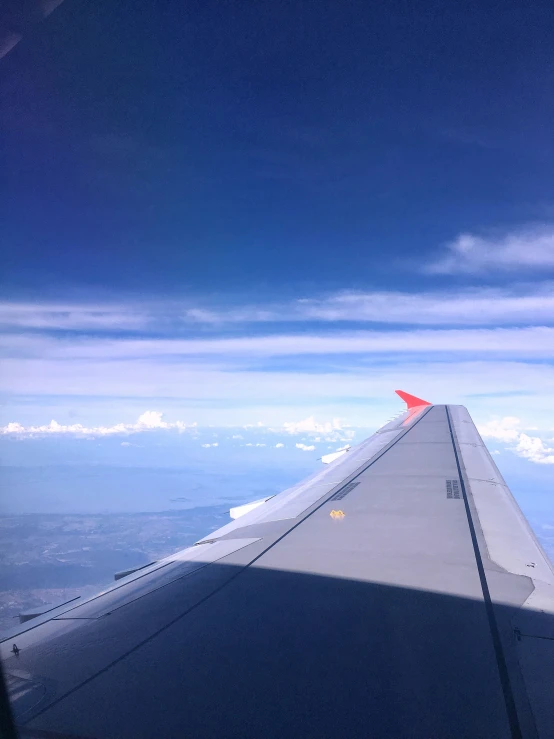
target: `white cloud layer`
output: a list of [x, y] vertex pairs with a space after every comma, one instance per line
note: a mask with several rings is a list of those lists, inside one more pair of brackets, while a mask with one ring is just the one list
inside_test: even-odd
[[94, 304], [90, 305], [79, 303], [45, 303], [41, 304], [20, 302], [0, 302], [0, 326], [25, 329], [101, 330], [127, 330], [134, 331], [144, 329], [152, 320], [151, 316], [141, 310], [136, 306], [130, 306], [126, 304]]
[[[461, 403], [467, 406], [475, 420], [486, 421], [493, 415], [518, 415], [526, 425], [551, 426], [552, 410], [545, 399], [554, 397], [554, 367], [552, 363], [496, 360], [466, 361], [462, 359], [435, 361], [430, 357], [390, 359], [385, 362], [337, 365], [329, 364], [327, 372], [321, 372], [313, 359], [307, 366], [285, 372], [273, 369], [261, 372], [248, 369], [237, 369], [222, 356], [221, 360], [198, 364], [172, 362], [162, 363], [149, 359], [137, 359], [132, 362], [101, 362], [28, 359], [3, 360], [0, 387], [4, 393], [3, 423], [17, 420], [25, 426], [42, 424], [44, 418], [57, 418], [58, 410], [79, 408], [83, 424], [89, 427], [119, 425], [121, 418], [138, 416], [144, 408], [153, 405], [168, 414], [179, 413], [181, 418], [193, 418], [202, 425], [238, 427], [263, 417], [274, 430], [297, 419], [328, 413], [319, 423], [342, 416], [353, 426], [376, 427], [403, 406], [392, 390], [399, 387], [435, 403]], [[53, 403], [48, 396], [59, 398]]]
[[554, 270], [554, 226], [544, 225], [507, 233], [499, 236], [486, 237], [469, 234], [461, 234], [457, 239], [446, 246], [446, 254], [434, 262], [424, 267], [424, 271], [430, 274], [449, 274], [464, 273], [477, 274], [486, 272], [492, 269], [496, 271], [546, 270]]
[[[552, 426], [547, 398], [554, 397], [554, 277], [546, 282], [554, 238], [554, 228], [541, 227], [490, 238], [472, 235], [459, 237], [429, 270], [438, 273], [482, 271], [494, 267], [495, 274], [513, 264], [541, 265], [540, 280], [501, 287], [457, 287], [435, 279], [428, 284], [445, 284], [441, 290], [422, 289], [425, 279], [410, 282], [413, 291], [353, 290], [299, 295], [294, 300], [223, 297], [216, 300], [197, 297], [136, 300], [132, 295], [87, 304], [62, 298], [57, 302], [6, 301], [0, 304], [1, 412], [4, 435], [72, 434], [76, 436], [124, 435], [152, 429], [183, 430], [189, 426], [166, 418], [195, 418], [203, 426], [227, 426], [236, 439], [244, 434], [246, 441], [267, 441], [270, 446], [295, 436], [307, 445], [348, 441], [353, 433], [346, 425], [375, 428], [402, 405], [391, 392], [396, 386], [435, 402], [464, 403], [477, 420], [506, 415], [523, 419], [521, 426], [503, 427], [503, 442], [534, 458], [548, 459], [548, 443], [527, 441], [531, 425]], [[144, 414], [134, 423], [120, 423], [120, 418], [134, 419], [147, 407], [161, 409]], [[77, 411], [82, 424], [72, 423]]]
[[35, 426], [24, 426], [16, 422], [11, 422], [0, 428], [0, 434], [5, 435], [25, 436], [66, 435], [79, 437], [88, 436], [108, 436], [122, 434], [131, 434], [154, 430], [175, 430], [181, 432], [196, 427], [197, 423], [187, 424], [181, 421], [167, 422], [162, 419], [163, 414], [156, 411], [145, 411], [135, 423], [120, 423], [112, 425], [107, 425], [88, 427], [81, 424], [75, 424], [65, 425], [53, 420], [47, 425]]
[[537, 464], [554, 464], [554, 448], [548, 446], [540, 437], [530, 436], [521, 430], [521, 420], [516, 417], [505, 417], [499, 420], [493, 420], [477, 427], [483, 438], [490, 438], [510, 444], [509, 449], [519, 456]]
[[[146, 331], [183, 336], [200, 325], [208, 325], [212, 331], [230, 324], [321, 322], [325, 324], [335, 322], [451, 326], [494, 325], [498, 326], [524, 323], [549, 324], [554, 323], [554, 281], [543, 280], [538, 282], [518, 283], [503, 287], [476, 287], [423, 290], [417, 292], [340, 290], [332, 293], [300, 297], [286, 302], [263, 302], [237, 304], [236, 300], [205, 305], [189, 306], [174, 300], [137, 302], [133, 300], [103, 304], [69, 303], [64, 304], [11, 302], [0, 302], [0, 327], [11, 330], [64, 330], [78, 333], [94, 331], [108, 335], [123, 331], [135, 335]], [[554, 229], [552, 234], [534, 240], [541, 245], [541, 259], [537, 254], [537, 249], [525, 244], [520, 253], [517, 249], [526, 239], [520, 235], [512, 235], [496, 242], [469, 235], [461, 236], [446, 248], [447, 254], [425, 268], [428, 272], [437, 273], [472, 271], [478, 269], [500, 268], [509, 262], [507, 254], [511, 254], [514, 267], [519, 269], [522, 260], [533, 261], [543, 270], [554, 265], [554, 253], [549, 245], [554, 239]]]
[[304, 433], [310, 434], [319, 433], [324, 433], [328, 434], [342, 429], [344, 427], [339, 419], [335, 418], [331, 421], [320, 423], [315, 421], [315, 417], [311, 416], [299, 422], [285, 422], [283, 425], [283, 430], [287, 433], [293, 435]]
[[0, 349], [5, 357], [5, 367], [15, 360], [26, 361], [36, 359], [54, 361], [85, 360], [91, 365], [95, 362], [143, 362], [149, 359], [160, 365], [169, 364], [180, 358], [189, 364], [194, 357], [196, 363], [211, 361], [214, 356], [224, 359], [228, 364], [247, 361], [260, 357], [336, 355], [369, 355], [384, 354], [391, 355], [453, 353], [459, 354], [477, 353], [483, 356], [497, 354], [525, 357], [554, 357], [554, 327], [542, 326], [516, 328], [421, 329], [389, 331], [368, 330], [323, 332], [304, 334], [274, 334], [262, 336], [246, 336], [237, 338], [173, 339], [144, 338], [140, 339], [76, 338], [69, 340], [65, 338], [4, 335], [0, 337]]
[[[54, 420], [46, 425], [24, 426], [17, 422], [11, 422], [0, 428], [0, 435], [28, 438], [52, 435], [70, 436], [80, 438], [134, 434], [154, 430], [183, 431], [197, 429], [197, 424], [186, 424], [181, 421], [165, 422], [160, 411], [146, 411], [133, 423], [119, 423], [111, 425], [87, 426], [80, 424], [61, 424]], [[534, 463], [541, 464], [554, 464], [554, 449], [538, 436], [529, 436], [522, 428], [522, 421], [516, 416], [509, 416], [499, 419], [494, 419], [478, 425], [478, 429], [482, 437], [503, 442], [515, 454]], [[265, 427], [258, 423], [251, 425], [252, 433], [276, 432], [291, 435], [303, 434], [308, 436], [325, 432], [324, 442], [353, 439], [355, 433], [352, 429], [345, 429], [338, 419], [319, 423], [311, 416], [300, 422], [285, 422], [282, 427], [276, 428]], [[295, 443], [296, 448], [303, 451], [315, 451], [315, 444]], [[262, 448], [268, 445], [264, 442], [252, 442], [243, 444], [247, 447]], [[219, 447], [218, 442], [200, 444], [204, 448]], [[274, 448], [282, 448], [286, 445], [279, 441]], [[341, 451], [350, 447], [348, 443], [335, 451]], [[233, 439], [237, 438], [242, 439], [242, 435], [232, 435]], [[323, 437], [316, 437], [313, 441], [321, 441]], [[130, 445], [127, 441], [121, 445]]]
[[531, 437], [524, 433], [520, 433], [515, 450], [518, 455], [532, 462], [543, 464], [554, 464], [554, 448], [547, 446], [543, 440], [538, 437]]
[[516, 441], [519, 435], [521, 423], [520, 419], [516, 417], [505, 417], [501, 419], [494, 419], [483, 424], [478, 425], [478, 430], [483, 438], [490, 438], [506, 442], [511, 442]]
[[[443, 291], [431, 291], [416, 293], [386, 292], [341, 292], [319, 299], [314, 298], [299, 300], [292, 308], [298, 320], [313, 320], [330, 322], [343, 321], [355, 322], [396, 323], [419, 325], [504, 325], [516, 323], [544, 323], [551, 324], [554, 320], [554, 283], [547, 282], [541, 284], [525, 285], [508, 288], [471, 288]], [[286, 313], [286, 307], [281, 307], [280, 314]]]
[[[11, 435], [21, 437], [29, 437], [51, 435], [63, 435], [79, 437], [126, 435], [155, 430], [164, 430], [182, 432], [199, 428], [197, 423], [188, 424], [182, 421], [167, 422], [163, 420], [163, 413], [156, 411], [147, 411], [140, 415], [135, 423], [120, 423], [89, 426], [78, 423], [74, 424], [62, 424], [53, 419], [49, 424], [25, 426], [17, 422], [11, 422], [0, 428], [0, 435]], [[344, 428], [345, 424], [335, 417], [332, 421], [318, 422], [311, 416], [301, 421], [295, 422], [286, 422], [281, 426], [276, 428], [268, 427], [260, 422], [246, 425], [250, 433], [271, 433], [312, 436], [319, 433], [326, 433], [325, 441], [335, 441], [339, 439], [352, 437], [355, 432]], [[266, 442], [249, 442], [242, 445], [248, 447], [267, 447]], [[203, 448], [218, 447], [218, 442], [200, 444]], [[243, 434], [232, 434], [231, 440], [244, 440]], [[279, 441], [274, 448], [281, 448], [285, 445]], [[322, 441], [319, 436], [314, 441]], [[129, 445], [127, 441], [121, 444]], [[305, 448], [301, 445], [297, 448]]]

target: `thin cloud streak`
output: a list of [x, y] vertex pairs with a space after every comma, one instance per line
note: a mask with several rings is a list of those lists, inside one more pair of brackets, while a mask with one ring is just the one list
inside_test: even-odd
[[7, 328], [50, 330], [73, 330], [80, 331], [93, 330], [97, 331], [124, 330], [136, 331], [145, 329], [152, 321], [152, 317], [131, 306], [123, 304], [105, 304], [91, 305], [74, 303], [60, 304], [53, 304], [47, 303], [41, 304], [17, 302], [9, 303], [4, 301], [0, 306], [0, 326]]
[[498, 326], [554, 323], [554, 281], [545, 281], [533, 284], [523, 284], [502, 288], [482, 287], [443, 291], [427, 291], [416, 293], [392, 291], [369, 292], [345, 290], [326, 295], [301, 297], [287, 302], [265, 302], [238, 305], [230, 298], [218, 303], [192, 298], [187, 302], [172, 300], [128, 300], [95, 304], [79, 303], [29, 303], [13, 301], [0, 303], [0, 326], [6, 330], [71, 331], [77, 333], [91, 331], [99, 332], [170, 333], [175, 336], [202, 327], [213, 330], [229, 325], [276, 324], [307, 322], [327, 324], [334, 322], [419, 325], [424, 326]]
[[480, 236], [468, 233], [459, 235], [457, 239], [446, 245], [444, 254], [435, 261], [423, 267], [422, 271], [428, 274], [480, 274], [492, 269], [497, 271], [546, 270], [554, 270], [554, 225], [540, 225], [506, 233], [498, 236]]
[[342, 291], [322, 297], [301, 298], [284, 304], [198, 308], [187, 310], [184, 314], [185, 319], [194, 324], [206, 324], [214, 327], [229, 324], [277, 323], [306, 321], [327, 323], [338, 322], [446, 326], [454, 326], [532, 324], [552, 324], [554, 320], [554, 283], [546, 282], [530, 286], [526, 285], [509, 288], [468, 288], [463, 290], [433, 291], [417, 293], [379, 291], [375, 292]]
[[[48, 413], [51, 419], [59, 403], [71, 409], [76, 403], [92, 412], [101, 404], [108, 418], [116, 424], [129, 406], [138, 415], [146, 405], [172, 414], [177, 406], [201, 424], [228, 425], [251, 424], [261, 418], [269, 425], [278, 426], [291, 420], [320, 413], [324, 407], [330, 418], [346, 418], [350, 424], [364, 426], [378, 424], [401, 408], [401, 402], [392, 394], [392, 388], [401, 387], [436, 403], [461, 403], [467, 405], [476, 419], [485, 420], [482, 414], [510, 412], [529, 421], [528, 425], [551, 425], [552, 412], [544, 398], [554, 397], [554, 368], [551, 364], [508, 361], [434, 362], [423, 356], [420, 361], [392, 361], [320, 372], [309, 369], [281, 372], [275, 368], [269, 371], [228, 370], [224, 361], [198, 367], [174, 362], [163, 364], [155, 361], [109, 362], [22, 359], [5, 361], [0, 376], [0, 389], [7, 401], [2, 412], [4, 423], [24, 417], [36, 424], [42, 422], [40, 413], [43, 407], [53, 407]], [[52, 406], [50, 396], [62, 399]], [[521, 396], [522, 387], [528, 391]], [[32, 397], [32, 411], [28, 401]]]
[[7, 357], [36, 357], [73, 360], [80, 359], [111, 361], [156, 358], [161, 362], [169, 358], [218, 355], [225, 357], [261, 357], [345, 354], [396, 354], [467, 353], [515, 355], [521, 357], [554, 357], [554, 328], [543, 326], [520, 328], [472, 329], [425, 329], [409, 331], [355, 331], [324, 334], [282, 334], [233, 338], [197, 339], [150, 339], [74, 338], [70, 340], [43, 336], [13, 336], [6, 334], [0, 337], [0, 348]]

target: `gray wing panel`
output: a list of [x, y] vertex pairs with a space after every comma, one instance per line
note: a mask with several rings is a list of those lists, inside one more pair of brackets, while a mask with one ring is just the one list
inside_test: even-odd
[[514, 701], [514, 709], [524, 725], [526, 720], [542, 738], [554, 735], [554, 704], [552, 700], [552, 669], [554, 665], [554, 571], [551, 563], [538, 542], [474, 425], [466, 408], [459, 406], [449, 406], [449, 415], [482, 566], [503, 656], [506, 666], [506, 676]]
[[[504, 626], [534, 591], [532, 579], [506, 570], [485, 557], [484, 540], [454, 426], [445, 406], [433, 406], [396, 423], [400, 431], [375, 455], [368, 452], [327, 491], [303, 498], [303, 508], [290, 517], [242, 518], [217, 533], [215, 544], [232, 547], [227, 554], [122, 602], [120, 592], [114, 609], [91, 603], [18, 636], [20, 654], [5, 661], [13, 680], [27, 680], [27, 697], [20, 681], [15, 688], [19, 720], [31, 737], [34, 730], [93, 737], [400, 737], [480, 737], [553, 736], [546, 714], [538, 721], [521, 665], [534, 655], [517, 658], [517, 639], [511, 631], [511, 652]], [[491, 624], [490, 607], [502, 639], [500, 646], [516, 714], [511, 715]]]

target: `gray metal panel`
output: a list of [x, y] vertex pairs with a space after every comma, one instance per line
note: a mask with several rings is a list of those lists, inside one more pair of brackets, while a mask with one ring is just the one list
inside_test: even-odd
[[[432, 737], [531, 737], [552, 735], [551, 716], [531, 680], [536, 659], [514, 636], [512, 622], [518, 606], [534, 594], [531, 578], [508, 572], [489, 559], [467, 476], [468, 497], [452, 495], [452, 482], [460, 479], [455, 454], [461, 456], [460, 445], [454, 446], [445, 406], [436, 406], [419, 415], [404, 437], [399, 435], [384, 455], [364, 464], [343, 480], [355, 483], [340, 500], [332, 500], [342, 482], [291, 520], [252, 522], [225, 535], [230, 545], [234, 534], [260, 539], [208, 566], [130, 602], [109, 615], [89, 620], [52, 622], [24, 635], [19, 658], [9, 657], [7, 668], [22, 670], [50, 691], [40, 707], [26, 714], [27, 727], [94, 737], [201, 737]], [[504, 664], [502, 672], [491, 628], [490, 598], [476, 563], [485, 563]], [[517, 707], [515, 723], [506, 700], [505, 672]], [[541, 622], [524, 623], [547, 634], [552, 616], [543, 613]]]
[[430, 444], [411, 444], [399, 445], [382, 458], [377, 461], [373, 473], [375, 475], [398, 476], [402, 475], [432, 477], [438, 476], [444, 479], [457, 476], [456, 466], [451, 453], [451, 446], [448, 442], [438, 443]]
[[232, 581], [231, 586], [215, 594], [208, 608], [197, 609], [136, 651], [32, 722], [32, 726], [69, 733], [87, 730], [94, 737], [150, 737], [155, 736], [236, 737], [478, 737], [503, 739], [510, 734], [503, 713], [488, 636], [483, 629], [482, 605], [477, 601], [382, 585], [253, 567]]
[[451, 420], [455, 430], [456, 438], [458, 444], [470, 443], [485, 446], [467, 410], [464, 406], [453, 405], [448, 406]]
[[509, 572], [542, 581], [554, 587], [554, 574], [550, 562], [533, 537], [529, 535], [529, 527], [507, 486], [470, 478], [469, 484], [486, 544], [488, 556], [493, 562]]
[[371, 469], [362, 475], [362, 482], [339, 504], [345, 518], [335, 519], [329, 515], [335, 504], [328, 502], [301, 526], [292, 532], [276, 547], [267, 552], [258, 562], [258, 566], [341, 578], [346, 576], [357, 580], [408, 588], [415, 588], [475, 599], [482, 597], [462, 501], [446, 499], [442, 477], [427, 485], [418, 485], [418, 477], [388, 478], [373, 475]]
[[540, 546], [465, 408], [461, 406], [449, 406], [449, 411], [476, 535], [485, 578], [492, 605], [508, 679], [520, 723], [524, 730], [524, 736], [554, 737], [554, 715], [550, 698], [545, 700], [544, 681], [552, 687], [552, 661], [549, 643], [554, 637], [554, 573], [552, 565]]
[[407, 435], [401, 440], [400, 444], [427, 443], [433, 443], [431, 442], [444, 443], [448, 440], [448, 425], [446, 419], [439, 421], [432, 421], [431, 417], [428, 423], [420, 423]]

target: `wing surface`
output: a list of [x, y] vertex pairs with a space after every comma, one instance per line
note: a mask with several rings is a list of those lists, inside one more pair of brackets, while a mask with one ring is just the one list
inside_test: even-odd
[[[309, 479], [256, 506], [192, 547], [118, 581], [113, 587], [83, 603], [74, 603], [22, 625], [0, 645], [22, 736], [91, 737], [385, 737], [553, 737], [554, 719], [549, 689], [554, 655], [554, 573], [463, 406], [434, 406], [407, 395], [408, 410]], [[16, 639], [20, 654], [9, 651]]]

